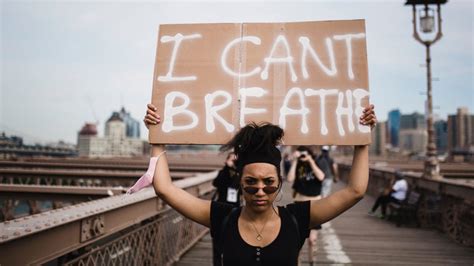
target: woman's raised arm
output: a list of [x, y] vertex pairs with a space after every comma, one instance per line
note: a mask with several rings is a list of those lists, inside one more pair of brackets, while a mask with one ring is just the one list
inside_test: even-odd
[[[163, 200], [178, 212], [190, 219], [205, 226], [210, 227], [210, 209], [211, 201], [201, 199], [174, 185], [171, 179], [169, 168], [164, 145], [152, 145], [151, 156], [154, 157], [161, 155], [157, 163], [153, 177], [153, 186], [156, 194]], [[160, 123], [160, 118], [156, 113], [156, 108], [149, 103], [146, 117], [145, 117], [144, 121], [148, 129], [150, 125], [156, 125]]]
[[[351, 171], [349, 177], [347, 186], [325, 198], [315, 201], [311, 201], [310, 214], [310, 227], [324, 223], [336, 217], [357, 203], [364, 195], [367, 188], [369, 173], [369, 166], [368, 168], [369, 158], [368, 145], [361, 146], [355, 146]], [[361, 124], [371, 126], [372, 129], [375, 125], [377, 120], [374, 111], [374, 106], [366, 107], [360, 121]]]
[[325, 175], [323, 171], [319, 168], [314, 160], [311, 156], [307, 155], [306, 155], [304, 160], [308, 161], [314, 175], [319, 181], [323, 181], [325, 177]]

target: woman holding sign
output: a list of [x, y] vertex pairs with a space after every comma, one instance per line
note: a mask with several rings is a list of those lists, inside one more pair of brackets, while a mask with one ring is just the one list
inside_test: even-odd
[[[368, 179], [368, 145], [355, 146], [352, 167], [347, 187], [321, 200], [300, 202], [278, 207], [274, 206], [274, 201], [282, 186], [282, 179], [280, 172], [281, 154], [277, 147], [284, 133], [280, 127], [270, 124], [251, 124], [242, 128], [229, 143], [223, 146], [223, 150], [233, 149], [237, 157], [236, 165], [240, 178], [240, 184], [245, 203], [243, 207], [234, 208], [232, 205], [200, 199], [173, 185], [170, 175], [164, 145], [154, 145], [152, 149], [152, 169], [153, 175], [145, 178], [152, 181], [156, 194], [176, 210], [188, 218], [209, 228], [215, 244], [220, 253], [221, 262], [225, 265], [297, 265], [299, 251], [309, 234], [309, 230], [336, 217], [357, 203], [363, 196], [366, 190]], [[373, 127], [376, 122], [373, 104], [365, 109], [359, 123]], [[145, 119], [146, 126], [161, 123], [154, 106], [149, 105]], [[132, 191], [136, 191], [136, 186]]]

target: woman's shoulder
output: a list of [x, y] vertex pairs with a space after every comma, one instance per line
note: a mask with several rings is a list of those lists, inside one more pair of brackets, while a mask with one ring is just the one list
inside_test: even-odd
[[297, 232], [299, 232], [299, 237], [301, 242], [300, 247], [304, 242], [304, 240], [308, 237], [309, 233], [310, 201], [300, 201], [302, 202], [297, 202], [286, 205], [281, 207], [287, 214], [288, 219], [288, 223], [297, 225]]
[[235, 210], [236, 213], [240, 208], [241, 207], [236, 207], [233, 205], [226, 203], [214, 201], [212, 201], [211, 204], [211, 235], [214, 237], [219, 231], [222, 226], [222, 223], [228, 221], [230, 217], [229, 217], [231, 213]]
[[241, 208], [239, 207], [234, 207], [236, 206], [228, 203], [216, 201], [212, 201], [211, 204], [211, 215], [215, 214], [216, 215], [226, 215], [231, 212], [234, 208]]
[[310, 205], [310, 201], [296, 201], [298, 202], [291, 203], [281, 207], [285, 209], [293, 214], [303, 212], [309, 212]]

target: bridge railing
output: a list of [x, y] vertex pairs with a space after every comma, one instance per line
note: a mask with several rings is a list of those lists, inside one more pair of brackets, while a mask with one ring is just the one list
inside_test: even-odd
[[[433, 228], [441, 231], [457, 242], [466, 246], [474, 247], [474, 184], [448, 179], [435, 180], [423, 178], [421, 173], [409, 172], [402, 172], [409, 185], [409, 189], [413, 189], [421, 194], [417, 215], [418, 221], [423, 228]], [[388, 186], [391, 179], [394, 178], [395, 169], [387, 167], [381, 167], [371, 166], [369, 172], [369, 181], [367, 194], [377, 197]], [[347, 180], [351, 168], [350, 164], [338, 163], [341, 178]]]
[[[141, 192], [130, 195], [119, 195], [83, 203], [9, 221], [0, 224], [0, 265], [25, 265], [29, 264], [68, 265], [166, 265], [173, 262], [207, 232], [206, 228], [187, 219], [165, 205], [155, 194], [151, 187]], [[173, 182], [178, 186], [199, 197], [209, 197], [213, 189], [211, 182], [215, 178], [217, 171], [197, 174], [195, 176]]]

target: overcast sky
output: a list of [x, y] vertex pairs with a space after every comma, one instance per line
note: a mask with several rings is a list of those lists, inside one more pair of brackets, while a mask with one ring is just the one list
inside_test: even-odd
[[[159, 23], [249, 22], [280, 22], [318, 20], [365, 19], [366, 22], [371, 100], [376, 106], [379, 120], [386, 120], [388, 111], [398, 108], [404, 113], [424, 112], [426, 84], [425, 52], [424, 47], [412, 38], [411, 8], [403, 5], [404, 1], [326, 1], [232, 2], [226, 1], [212, 2], [104, 1], [100, 2], [74, 1], [5, 1], [1, 0], [1, 48], [0, 130], [23, 136], [28, 142], [43, 142], [63, 140], [76, 144], [77, 133], [85, 122], [100, 121], [99, 130], [102, 135], [104, 124], [114, 110], [119, 110], [123, 105], [136, 118], [141, 120], [151, 96], [156, 44]], [[455, 113], [458, 106], [467, 106], [474, 113], [473, 51], [474, 1], [450, 0], [442, 9], [444, 37], [432, 47], [432, 76], [440, 80], [433, 83], [433, 95], [436, 114], [445, 119], [448, 114]], [[148, 137], [143, 125], [142, 138]]]

